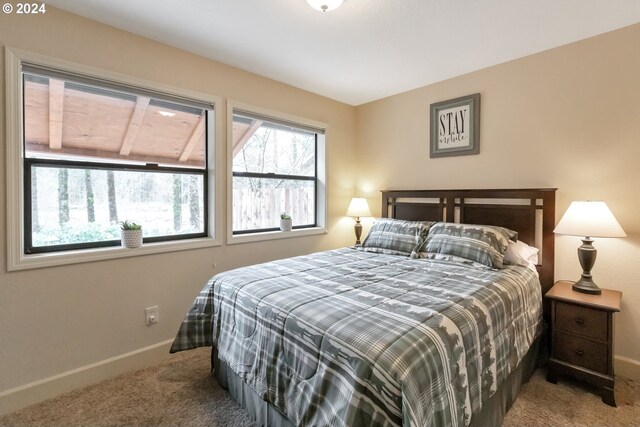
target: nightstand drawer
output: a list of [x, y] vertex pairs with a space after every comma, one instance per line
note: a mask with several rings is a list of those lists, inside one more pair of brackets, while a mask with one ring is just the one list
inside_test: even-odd
[[604, 311], [596, 310], [588, 307], [565, 303], [556, 300], [555, 307], [555, 328], [564, 331], [602, 341], [607, 341], [608, 337], [608, 323], [607, 319], [608, 313]]
[[608, 374], [608, 363], [609, 357], [607, 344], [596, 342], [591, 340], [557, 331], [555, 335], [553, 351], [553, 356], [557, 359], [605, 374]]

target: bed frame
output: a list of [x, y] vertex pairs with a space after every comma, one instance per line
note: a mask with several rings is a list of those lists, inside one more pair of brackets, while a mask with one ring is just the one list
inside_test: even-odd
[[440, 221], [503, 226], [519, 233], [519, 240], [540, 249], [539, 265], [537, 265], [543, 296], [554, 284], [554, 254], [555, 250], [553, 229], [555, 225], [555, 188], [543, 188], [539, 189], [483, 189], [461, 190], [383, 190], [381, 217], [398, 219]]
[[[518, 232], [520, 240], [541, 249], [541, 261], [538, 267], [543, 294], [552, 286], [554, 277], [554, 240], [553, 231], [555, 219], [555, 189], [505, 189], [501, 190], [395, 190], [382, 191], [382, 217], [413, 220], [445, 221], [504, 226]], [[538, 365], [538, 355], [546, 340], [544, 334], [536, 339], [520, 364], [507, 378], [495, 394], [484, 403], [481, 411], [473, 417], [470, 427], [480, 427], [490, 425], [502, 425], [504, 415], [511, 406], [523, 384], [528, 380]], [[294, 427], [292, 423], [273, 406], [263, 400], [232, 371], [224, 361], [220, 361], [214, 346], [212, 353], [212, 366], [218, 381], [261, 427]]]

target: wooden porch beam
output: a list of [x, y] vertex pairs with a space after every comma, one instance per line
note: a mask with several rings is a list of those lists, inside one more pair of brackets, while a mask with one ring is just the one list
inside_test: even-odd
[[62, 137], [64, 93], [64, 82], [65, 81], [51, 78], [49, 81], [49, 149], [58, 150], [62, 148]]
[[150, 97], [138, 96], [137, 98], [135, 107], [120, 150], [120, 156], [129, 156], [134, 142], [140, 129], [145, 114], [150, 101]]
[[[65, 156], [76, 157], [82, 160], [92, 160], [89, 158], [114, 159], [118, 159], [123, 160], [123, 156], [120, 156], [118, 152], [112, 152], [92, 149], [74, 148], [65, 148]], [[124, 158], [129, 161], [137, 161], [145, 163], [154, 163], [166, 165], [178, 165], [175, 158], [169, 158], [157, 156], [141, 155], [131, 155]], [[26, 150], [33, 152], [49, 153], [56, 152], [46, 145], [33, 142], [27, 142], [25, 146]], [[185, 166], [201, 167], [205, 164], [203, 160], [190, 160], [179, 164]]]
[[247, 142], [262, 125], [264, 121], [258, 120], [253, 120], [251, 124], [239, 139], [233, 145], [233, 158], [240, 151]]
[[179, 159], [180, 162], [184, 162], [188, 160], [193, 150], [197, 144], [204, 133], [205, 127], [206, 114], [203, 114], [198, 121], [191, 135], [180, 156]]

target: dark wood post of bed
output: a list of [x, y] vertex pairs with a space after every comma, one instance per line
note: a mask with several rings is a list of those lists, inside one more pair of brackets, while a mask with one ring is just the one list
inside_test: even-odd
[[[479, 189], [457, 190], [382, 190], [382, 217], [411, 220], [441, 221], [504, 226], [518, 232], [520, 240], [541, 250], [538, 268], [543, 296], [554, 284], [554, 262], [555, 248], [553, 231], [555, 224], [555, 188], [540, 188], [538, 189]], [[545, 306], [545, 318], [549, 311]]]

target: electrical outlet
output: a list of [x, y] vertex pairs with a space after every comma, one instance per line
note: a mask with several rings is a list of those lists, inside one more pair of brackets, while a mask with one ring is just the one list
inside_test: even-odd
[[159, 319], [159, 315], [158, 306], [153, 306], [145, 309], [145, 324], [148, 326], [158, 323]]

